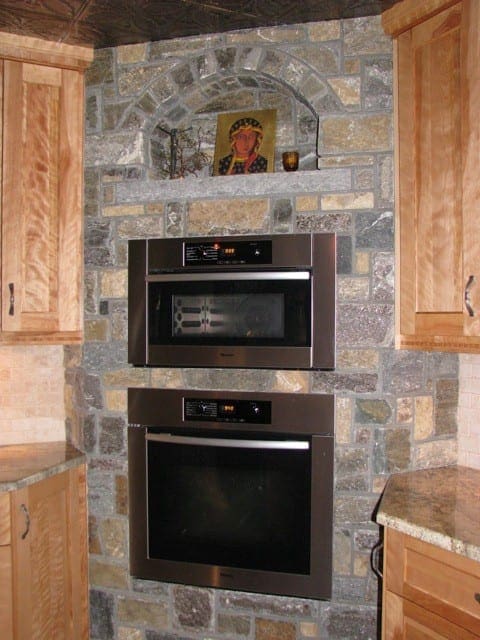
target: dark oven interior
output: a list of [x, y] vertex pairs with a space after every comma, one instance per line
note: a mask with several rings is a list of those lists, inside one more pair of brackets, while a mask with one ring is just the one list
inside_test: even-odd
[[333, 442], [334, 407], [332, 395], [289, 394], [147, 389], [129, 389], [130, 574], [142, 578], [203, 586], [326, 599], [331, 596]]

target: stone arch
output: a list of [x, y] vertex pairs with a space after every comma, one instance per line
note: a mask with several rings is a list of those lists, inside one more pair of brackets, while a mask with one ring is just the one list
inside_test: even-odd
[[139, 121], [144, 137], [144, 158], [152, 176], [157, 178], [168, 177], [167, 171], [169, 138], [166, 132], [175, 129], [183, 132], [194, 129], [198, 132], [200, 123], [204, 124], [205, 139], [201, 141], [207, 156], [206, 167], [213, 156], [215, 128], [217, 113], [266, 108], [277, 108], [276, 168], [280, 168], [281, 151], [293, 147], [300, 151], [301, 169], [316, 169], [318, 134], [318, 119], [321, 112], [343, 109], [331, 88], [314, 64], [283, 50], [241, 45], [243, 46], [215, 47], [181, 57], [167, 70], [164, 65], [161, 73], [148, 75], [145, 84], [122, 118], [123, 123], [135, 118], [134, 114], [141, 114]]

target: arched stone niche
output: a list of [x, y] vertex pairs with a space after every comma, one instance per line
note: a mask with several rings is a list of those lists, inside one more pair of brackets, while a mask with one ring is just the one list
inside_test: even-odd
[[[318, 105], [339, 105], [327, 83], [319, 79], [314, 71], [303, 62], [284, 54], [283, 68], [287, 69], [294, 64], [296, 72], [285, 73], [285, 77], [275, 77], [268, 73], [268, 56], [258, 54], [257, 68], [239, 65], [235, 60], [246, 58], [246, 53], [233, 47], [231, 64], [227, 64], [223, 56], [227, 55], [224, 50], [207, 52], [200, 63], [198, 58], [151, 79], [123, 119], [127, 126], [141, 114], [144, 145], [144, 161], [151, 179], [169, 179], [171, 163], [171, 131], [175, 132], [177, 143], [177, 164], [175, 177], [204, 177], [212, 175], [217, 119], [218, 114], [263, 109], [275, 109], [277, 113], [275, 152], [275, 171], [282, 171], [281, 157], [282, 151], [294, 149], [300, 152], [300, 170], [317, 169]], [[297, 86], [286, 79], [290, 76], [300, 80]], [[175, 94], [170, 86], [173, 77], [175, 84]], [[300, 86], [311, 90], [306, 93], [300, 90]], [[249, 61], [255, 56], [250, 52]]]

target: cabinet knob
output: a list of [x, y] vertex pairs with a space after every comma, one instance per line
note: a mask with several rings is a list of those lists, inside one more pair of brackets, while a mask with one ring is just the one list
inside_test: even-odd
[[15, 300], [14, 293], [14, 283], [9, 283], [8, 285], [10, 294], [9, 303], [10, 303], [9, 310], [9, 315], [12, 316], [14, 315], [14, 304]]
[[28, 534], [30, 529], [30, 518], [29, 514], [28, 509], [25, 504], [21, 503], [20, 508], [24, 514], [25, 518], [25, 529], [21, 536], [22, 540], [24, 540]]
[[468, 279], [465, 287], [464, 296], [464, 300], [465, 306], [470, 317], [474, 317], [475, 313], [473, 307], [471, 306], [470, 293], [470, 287], [474, 284], [475, 280], [474, 275], [470, 275]]

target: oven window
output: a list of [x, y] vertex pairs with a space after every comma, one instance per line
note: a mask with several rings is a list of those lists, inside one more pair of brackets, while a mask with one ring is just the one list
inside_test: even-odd
[[292, 449], [278, 450], [269, 447], [252, 448], [252, 440], [244, 440], [245, 447], [235, 441], [235, 446], [214, 445], [206, 438], [204, 444], [188, 444], [188, 437], [185, 444], [172, 444], [160, 442], [148, 442], [148, 511], [149, 557], [165, 560], [211, 564], [220, 566], [308, 574], [310, 570], [310, 499], [311, 461], [310, 448], [300, 451]]
[[153, 345], [181, 344], [303, 346], [310, 346], [310, 281], [263, 281], [251, 281], [177, 282], [173, 283], [149, 282], [149, 343]]

